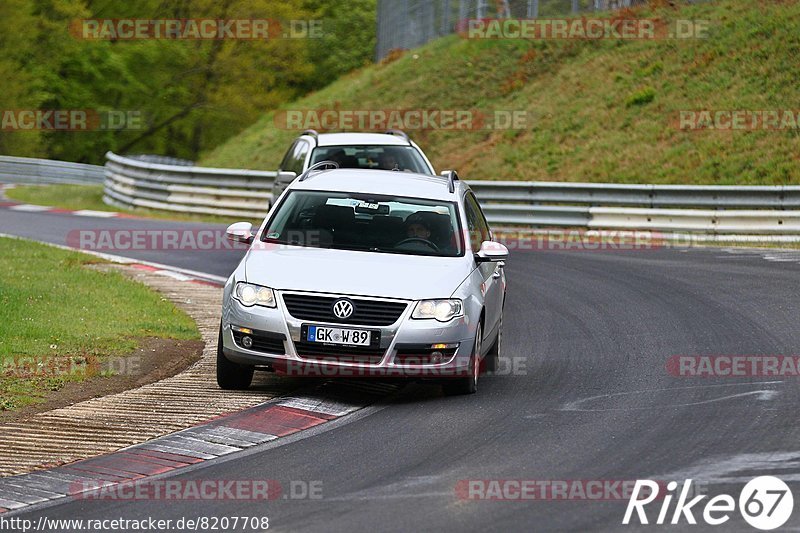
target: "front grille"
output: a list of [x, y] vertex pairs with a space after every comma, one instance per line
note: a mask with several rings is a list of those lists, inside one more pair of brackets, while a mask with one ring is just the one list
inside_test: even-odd
[[280, 355], [285, 355], [284, 340], [285, 336], [278, 333], [259, 331], [254, 331], [249, 335], [244, 334], [235, 330], [232, 330], [234, 340], [238, 347], [244, 347], [243, 342], [243, 337], [247, 336], [252, 339], [252, 346], [246, 349], [261, 352]]
[[373, 326], [389, 326], [398, 320], [407, 307], [407, 303], [348, 298], [353, 304], [355, 309], [351, 317], [344, 319], [340, 319], [333, 314], [333, 304], [341, 298], [335, 297], [289, 294], [284, 294], [283, 299], [290, 314], [294, 317], [300, 319], [345, 324], [355, 324]]
[[319, 361], [325, 361], [351, 363], [374, 364], [380, 363], [385, 353], [385, 349], [378, 347], [357, 347], [326, 345], [318, 343], [295, 341], [295, 347], [299, 357], [306, 359], [311, 359]]

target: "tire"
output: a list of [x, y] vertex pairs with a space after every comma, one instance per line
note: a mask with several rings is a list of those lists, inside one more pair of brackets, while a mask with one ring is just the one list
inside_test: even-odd
[[481, 365], [480, 360], [480, 352], [482, 340], [482, 328], [479, 322], [478, 326], [469, 365], [470, 376], [462, 378], [456, 378], [444, 381], [442, 384], [442, 388], [445, 395], [450, 396], [474, 394], [477, 390], [477, 383]]
[[216, 371], [216, 375], [218, 386], [224, 390], [246, 390], [251, 384], [255, 369], [251, 366], [237, 364], [230, 361], [226, 358], [223, 352], [222, 327], [220, 326], [217, 349]]
[[500, 322], [498, 326], [498, 330], [497, 337], [494, 343], [484, 359], [483, 366], [485, 372], [495, 372], [499, 369], [501, 349], [502, 349], [502, 337], [503, 319], [501, 314]]

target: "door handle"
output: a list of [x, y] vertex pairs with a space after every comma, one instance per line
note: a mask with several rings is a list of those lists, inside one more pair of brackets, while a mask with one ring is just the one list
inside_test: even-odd
[[502, 273], [502, 269], [506, 266], [504, 261], [498, 261], [496, 264], [496, 268], [492, 276], [492, 277], [496, 279], [501, 277]]

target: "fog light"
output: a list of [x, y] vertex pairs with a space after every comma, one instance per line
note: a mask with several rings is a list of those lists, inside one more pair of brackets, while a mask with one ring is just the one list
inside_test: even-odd
[[459, 344], [457, 343], [450, 343], [448, 344], [442, 343], [431, 344], [431, 349], [436, 350], [448, 349], [452, 349], [457, 348]]
[[433, 364], [437, 364], [441, 363], [443, 359], [443, 355], [442, 352], [436, 351], [435, 351], [430, 354], [430, 363]]
[[248, 349], [252, 347], [253, 343], [253, 339], [249, 336], [244, 336], [242, 339], [242, 346]]

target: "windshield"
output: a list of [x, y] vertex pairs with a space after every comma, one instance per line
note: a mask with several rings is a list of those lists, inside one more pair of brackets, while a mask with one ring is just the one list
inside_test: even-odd
[[463, 245], [461, 240], [455, 203], [389, 196], [352, 193], [306, 191], [291, 191], [281, 204], [262, 236], [262, 241], [308, 247], [342, 249], [386, 253], [451, 257], [462, 255]]
[[332, 146], [315, 148], [309, 165], [322, 161], [330, 160], [338, 163], [340, 168], [350, 168], [396, 170], [425, 174], [430, 174], [430, 170], [424, 159], [418, 150], [412, 146], [392, 146], [369, 145], [365, 146]]

